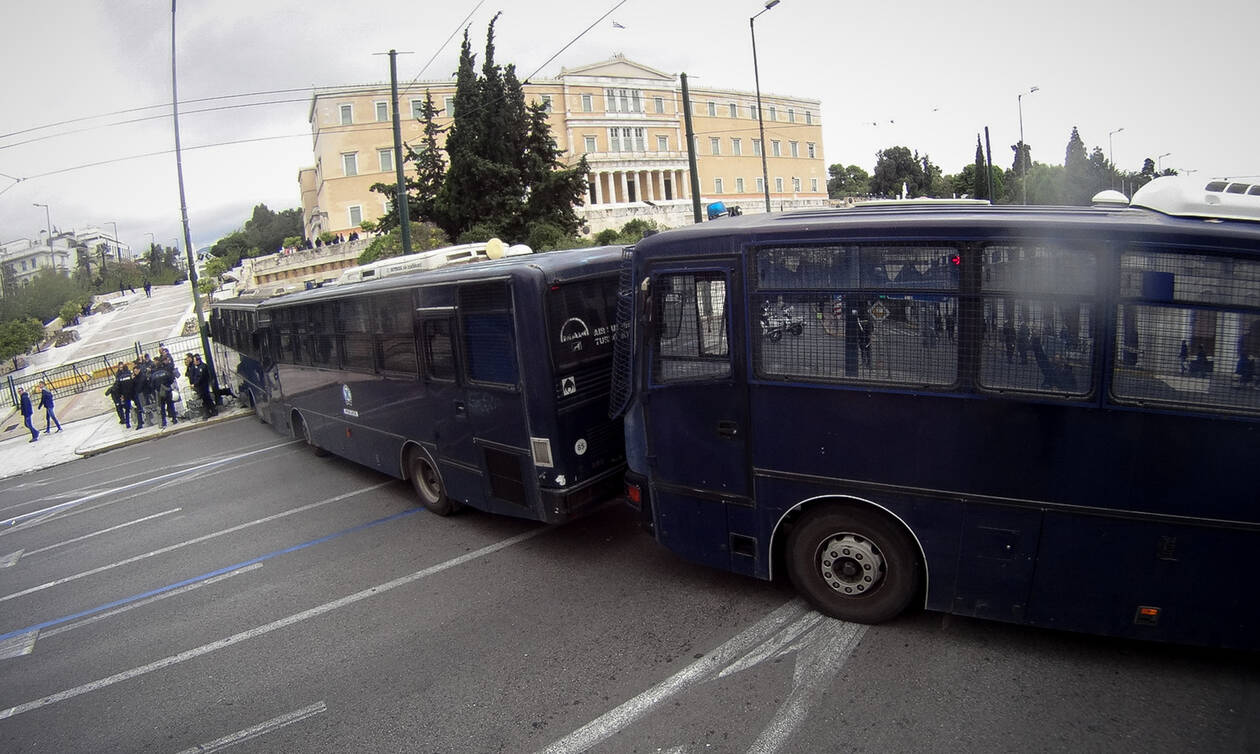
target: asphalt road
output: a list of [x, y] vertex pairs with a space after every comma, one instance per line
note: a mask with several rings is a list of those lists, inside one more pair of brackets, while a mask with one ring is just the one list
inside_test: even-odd
[[1260, 659], [1256, 655], [1116, 641], [922, 613], [870, 628], [820, 618], [784, 588], [692, 566], [656, 546], [616, 505], [572, 525], [554, 528], [470, 512], [443, 519], [416, 508], [409, 486], [338, 459], [320, 459], [248, 418], [145, 443], [10, 480], [0, 495], [0, 745], [2, 751], [178, 752], [183, 750], [481, 752], [577, 751], [658, 752], [983, 750], [1082, 751], [1260, 751]]

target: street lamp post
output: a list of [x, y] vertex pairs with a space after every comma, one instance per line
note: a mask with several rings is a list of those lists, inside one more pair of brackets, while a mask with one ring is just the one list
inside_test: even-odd
[[1019, 143], [1020, 153], [1018, 157], [1020, 164], [1022, 180], [1021, 184], [1022, 204], [1027, 205], [1027, 199], [1026, 184], [1028, 168], [1029, 166], [1026, 159], [1027, 147], [1024, 141], [1024, 134], [1022, 118], [1022, 97], [1039, 91], [1039, 87], [1033, 86], [1026, 92], [1021, 92], [1017, 97], [1017, 104], [1019, 116], [1019, 123], [1020, 139]]
[[1115, 164], [1114, 159], [1113, 136], [1118, 133], [1122, 132], [1126, 129], [1122, 127], [1120, 128], [1109, 132], [1108, 136], [1109, 140], [1109, 152], [1108, 159], [1114, 168]]
[[1157, 173], [1162, 173], [1162, 162], [1163, 158], [1171, 155], [1171, 152], [1167, 152], [1159, 155], [1157, 159]]
[[766, 0], [763, 10], [750, 17], [750, 31], [754, 64], [754, 71], [756, 91], [757, 111], [761, 148], [761, 155], [765, 209], [767, 213], [771, 212], [765, 137], [764, 128], [763, 109], [760, 90], [758, 65], [755, 34], [755, 19], [778, 4], [781, 0]]
[[50, 252], [50, 257], [51, 259], [52, 241], [52, 237], [49, 204], [33, 203], [33, 206], [44, 208], [46, 213], [47, 241]]

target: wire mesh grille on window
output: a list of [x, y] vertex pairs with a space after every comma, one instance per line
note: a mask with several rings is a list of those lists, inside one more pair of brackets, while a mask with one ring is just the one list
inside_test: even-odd
[[722, 273], [697, 273], [662, 276], [654, 285], [657, 326], [654, 333], [653, 379], [657, 382], [725, 378], [731, 375], [727, 329], [726, 280]]
[[1121, 255], [1121, 301], [1117, 310], [1114, 393], [1121, 400], [1227, 411], [1260, 412], [1260, 390], [1257, 386], [1256, 362], [1260, 357], [1260, 262], [1215, 255], [1135, 249]]
[[958, 288], [960, 257], [957, 247], [939, 244], [900, 244], [896, 245], [846, 245], [765, 249], [758, 252], [756, 261], [759, 290], [752, 299], [754, 357], [758, 374], [762, 377], [945, 386], [957, 381], [959, 310]]

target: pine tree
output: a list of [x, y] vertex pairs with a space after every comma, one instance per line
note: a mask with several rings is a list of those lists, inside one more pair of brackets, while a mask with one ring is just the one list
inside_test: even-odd
[[977, 143], [975, 157], [974, 185], [972, 189], [972, 197], [979, 199], [990, 199], [988, 192], [988, 171], [981, 142], [979, 135], [977, 135]]

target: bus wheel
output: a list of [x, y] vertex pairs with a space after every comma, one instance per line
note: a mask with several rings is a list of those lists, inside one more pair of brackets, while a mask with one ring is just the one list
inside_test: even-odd
[[318, 457], [324, 457], [329, 455], [330, 452], [318, 446], [313, 440], [309, 428], [299, 414], [294, 419], [294, 434], [303, 439], [314, 455]]
[[423, 453], [417, 451], [412, 454], [410, 462], [410, 480], [423, 506], [431, 512], [440, 516], [447, 516], [456, 511], [456, 505], [447, 497], [439, 474], [436, 468]]
[[820, 612], [839, 619], [861, 623], [878, 623], [892, 619], [905, 610], [919, 586], [920, 566], [912, 540], [902, 528], [885, 516], [864, 510], [845, 507], [826, 507], [807, 513], [788, 538], [788, 570], [794, 585]]

